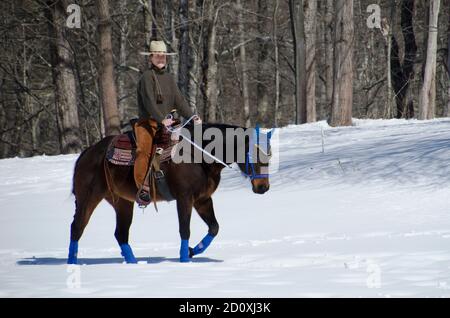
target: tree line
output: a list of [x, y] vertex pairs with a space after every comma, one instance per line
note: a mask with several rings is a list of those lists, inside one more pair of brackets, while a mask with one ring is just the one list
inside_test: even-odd
[[138, 53], [148, 50], [151, 39], [165, 40], [170, 51], [179, 53], [169, 59], [169, 68], [176, 78], [181, 91], [191, 106], [206, 122], [221, 122], [250, 127], [258, 123], [267, 128], [325, 120], [332, 126], [352, 125], [352, 118], [409, 118], [426, 119], [450, 116], [450, 0], [178, 0], [5, 0], [0, 3], [0, 158], [46, 154], [76, 153], [107, 135], [119, 133], [128, 120], [137, 116], [136, 88], [141, 74], [148, 66], [148, 58]]

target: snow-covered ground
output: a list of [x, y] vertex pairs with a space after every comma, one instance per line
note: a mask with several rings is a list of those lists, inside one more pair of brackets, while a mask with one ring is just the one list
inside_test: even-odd
[[[262, 196], [251, 191], [249, 182], [232, 171], [224, 171], [222, 183], [213, 198], [220, 227], [219, 235], [206, 252], [187, 264], [178, 263], [179, 239], [175, 203], [161, 203], [157, 214], [150, 205], [144, 212], [136, 208], [131, 233], [130, 243], [140, 263], [136, 265], [123, 264], [119, 248], [114, 237], [115, 213], [105, 201], [97, 208], [80, 242], [79, 259], [81, 266], [67, 267], [66, 262], [70, 225], [74, 211], [73, 198], [70, 193], [73, 167], [77, 155], [0, 160], [0, 297], [116, 297], [342, 297], [385, 297], [450, 297], [450, 118], [431, 121], [376, 121], [356, 120], [352, 128], [330, 128], [323, 122], [279, 129], [279, 170], [271, 175], [271, 190]], [[195, 245], [206, 233], [207, 228], [194, 212], [191, 227], [191, 245]], [[322, 129], [326, 148], [322, 154]]]

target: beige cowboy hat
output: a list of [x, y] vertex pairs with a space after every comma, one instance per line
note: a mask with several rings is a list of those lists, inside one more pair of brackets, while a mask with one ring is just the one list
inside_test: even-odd
[[140, 52], [141, 55], [162, 54], [167, 55], [176, 55], [176, 53], [168, 53], [167, 51], [167, 47], [164, 41], [151, 41], [150, 46], [150, 52]]

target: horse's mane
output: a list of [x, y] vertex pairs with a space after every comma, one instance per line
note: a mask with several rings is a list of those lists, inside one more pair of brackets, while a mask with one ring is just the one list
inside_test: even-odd
[[[245, 130], [246, 128], [239, 126], [230, 124], [220, 123], [207, 123], [203, 122], [202, 125], [202, 130], [204, 131], [210, 128], [215, 128], [225, 132], [227, 128], [237, 129], [241, 129]], [[190, 123], [186, 125], [185, 128], [191, 131], [194, 127], [194, 123]]]
[[225, 130], [225, 129], [229, 128], [238, 129], [236, 128], [246, 129], [243, 127], [239, 126], [230, 124], [220, 123], [203, 123], [203, 127], [204, 129], [211, 128], [217, 128], [221, 130]]

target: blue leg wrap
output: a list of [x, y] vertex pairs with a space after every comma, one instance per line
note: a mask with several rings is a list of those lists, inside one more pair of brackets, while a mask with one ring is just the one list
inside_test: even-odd
[[121, 254], [124, 258], [126, 262], [127, 263], [131, 263], [136, 264], [137, 262], [137, 261], [134, 255], [130, 246], [130, 245], [125, 243], [125, 244], [120, 245], [121, 250]]
[[197, 246], [196, 245], [192, 251], [192, 254], [195, 255], [203, 253], [208, 247], [214, 238], [214, 236], [207, 234]]
[[70, 241], [68, 259], [67, 264], [77, 264], [78, 243], [78, 241]]
[[189, 254], [189, 241], [187, 240], [181, 240], [180, 255], [180, 262], [188, 262], [190, 261]]

